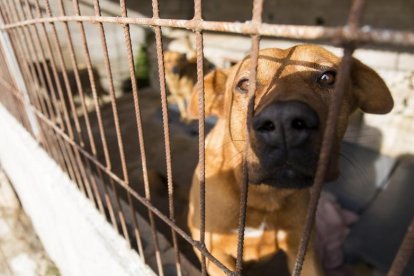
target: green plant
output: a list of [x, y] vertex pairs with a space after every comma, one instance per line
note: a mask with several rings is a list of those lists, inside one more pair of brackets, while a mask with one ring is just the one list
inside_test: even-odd
[[149, 76], [149, 63], [147, 50], [146, 46], [142, 45], [141, 44], [138, 48], [135, 58], [135, 77], [139, 80], [148, 80]]

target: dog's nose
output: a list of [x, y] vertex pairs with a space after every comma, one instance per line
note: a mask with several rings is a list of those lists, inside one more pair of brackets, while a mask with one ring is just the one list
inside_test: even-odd
[[177, 66], [175, 66], [172, 68], [172, 72], [175, 74], [179, 74], [180, 72], [180, 68]]
[[301, 102], [295, 101], [289, 101], [274, 103], [268, 106], [261, 112], [253, 118], [253, 128], [257, 137], [269, 146], [278, 148], [283, 147], [287, 149], [301, 146], [308, 141], [312, 133], [318, 130], [319, 126], [319, 118], [315, 111], [307, 105]]

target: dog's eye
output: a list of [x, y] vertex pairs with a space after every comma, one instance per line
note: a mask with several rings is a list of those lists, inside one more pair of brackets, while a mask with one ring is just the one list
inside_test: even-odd
[[236, 88], [239, 92], [243, 93], [247, 93], [249, 88], [249, 80], [246, 78], [244, 78], [240, 80], [239, 81], [237, 84]]
[[336, 78], [336, 72], [334, 71], [328, 71], [324, 72], [319, 76], [317, 81], [319, 85], [320, 85], [323, 87], [331, 87], [334, 85]]

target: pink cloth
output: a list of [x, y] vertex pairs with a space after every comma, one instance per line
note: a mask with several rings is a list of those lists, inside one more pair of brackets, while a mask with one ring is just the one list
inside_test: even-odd
[[349, 226], [358, 220], [358, 215], [354, 213], [341, 208], [332, 194], [323, 192], [321, 196], [316, 214], [316, 236], [315, 247], [327, 275], [348, 275], [349, 271], [344, 265], [343, 244], [349, 232]]

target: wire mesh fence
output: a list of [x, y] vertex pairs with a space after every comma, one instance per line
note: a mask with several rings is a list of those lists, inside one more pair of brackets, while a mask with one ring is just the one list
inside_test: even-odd
[[[306, 219], [293, 274], [300, 275], [314, 224], [316, 210], [327, 169], [342, 99], [350, 78], [352, 55], [355, 49], [363, 43], [370, 43], [414, 47], [414, 33], [407, 31], [394, 31], [359, 27], [365, 1], [355, 0], [352, 5], [346, 26], [340, 27], [299, 26], [262, 23], [263, 0], [253, 0], [252, 20], [246, 23], [203, 21], [201, 0], [194, 0], [194, 18], [190, 20], [161, 19], [157, 0], [152, 1], [152, 18], [128, 17], [125, 0], [119, 2], [120, 16], [102, 16], [99, 0], [92, 0], [93, 14], [83, 15], [78, 1], [48, 0], [5, 0], [0, 3], [1, 32], [0, 71], [1, 101], [34, 137], [100, 211], [137, 251], [144, 261], [150, 258], [145, 252], [140, 220], [137, 216], [137, 208], [144, 208], [149, 225], [158, 275], [165, 275], [158, 233], [161, 229], [157, 220], [168, 226], [174, 251], [176, 274], [182, 275], [182, 264], [179, 239], [183, 239], [201, 253], [201, 274], [207, 275], [207, 262], [212, 262], [228, 275], [241, 275], [243, 271], [243, 250], [246, 216], [249, 178], [247, 166], [247, 140], [243, 158], [243, 174], [238, 225], [237, 254], [235, 270], [227, 267], [208, 250], [205, 243], [205, 170], [205, 114], [203, 32], [209, 31], [241, 34], [251, 36], [250, 68], [247, 113], [247, 124], [251, 123], [254, 113], [257, 68], [261, 36], [314, 41], [324, 39], [343, 48], [343, 57], [340, 66], [333, 100], [330, 106]], [[195, 33], [196, 45], [198, 105], [198, 155], [200, 190], [199, 208], [200, 212], [200, 239], [194, 239], [176, 223], [175, 192], [172, 153], [174, 149], [170, 139], [170, 128], [163, 54], [163, 27], [186, 29]], [[145, 139], [140, 85], [136, 77], [131, 26], [142, 26], [150, 28], [154, 33], [159, 77], [162, 129], [168, 198], [166, 212], [161, 211], [152, 201], [151, 178], [148, 163], [147, 145], [154, 141]], [[120, 109], [111, 56], [106, 29], [109, 24], [122, 27], [125, 52], [132, 92], [133, 115], [129, 118], [135, 124], [136, 134], [124, 129], [120, 120]], [[401, 275], [413, 249], [413, 222], [388, 274]], [[102, 57], [102, 66], [105, 77], [106, 95], [95, 70], [90, 44], [98, 39], [100, 43], [99, 52]], [[129, 169], [130, 163], [138, 160], [140, 165], [143, 188], [142, 195], [130, 186], [134, 184]], [[134, 157], [130, 159], [125, 146], [126, 135], [134, 136], [136, 147]], [[109, 145], [108, 124], [113, 124], [113, 129], [115, 145]], [[94, 27], [97, 35], [91, 38], [84, 29]], [[102, 111], [104, 98], [107, 102], [106, 113]], [[15, 75], [21, 75], [21, 83]], [[87, 66], [81, 70], [81, 63]]]

